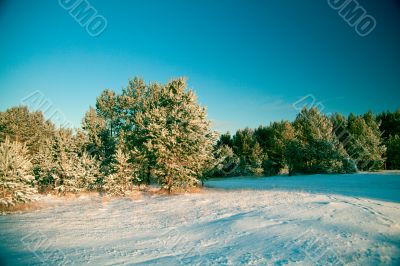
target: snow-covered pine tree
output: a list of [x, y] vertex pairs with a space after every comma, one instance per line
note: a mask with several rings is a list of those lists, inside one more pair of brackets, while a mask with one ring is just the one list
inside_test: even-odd
[[165, 85], [151, 84], [148, 89], [140, 104], [141, 108], [135, 115], [135, 126], [137, 134], [141, 140], [136, 146], [146, 157], [153, 164], [149, 164], [152, 175], [156, 177], [160, 184], [169, 191], [176, 187], [183, 188], [193, 186], [197, 184], [205, 168], [207, 163], [212, 157], [213, 145], [216, 139], [216, 135], [211, 131], [210, 122], [207, 118], [206, 109], [197, 103], [194, 91], [186, 89], [186, 81], [181, 78], [172, 81]]
[[90, 156], [88, 153], [84, 152], [81, 156], [77, 158], [77, 161], [74, 168], [74, 176], [77, 180], [77, 188], [81, 191], [88, 191], [96, 189], [96, 183], [101, 175], [99, 170], [100, 168], [100, 164], [95, 158]]
[[112, 173], [110, 174], [109, 174], [104, 177], [104, 181], [103, 188], [106, 193], [111, 196], [124, 196], [126, 193], [125, 186], [124, 188], [123, 180], [116, 174]]
[[54, 187], [56, 191], [60, 193], [73, 192], [79, 192], [79, 187], [76, 175], [76, 167], [79, 163], [79, 158], [75, 148], [76, 148], [73, 142], [73, 134], [72, 130], [68, 129], [64, 129], [60, 128], [55, 133], [55, 135], [52, 141], [52, 158], [54, 165], [52, 175], [54, 182]]
[[25, 145], [16, 141], [12, 142], [6, 137], [5, 141], [0, 144], [0, 207], [5, 208], [20, 203], [24, 203], [33, 199], [34, 195], [37, 191], [34, 187], [34, 178], [32, 174], [32, 165], [29, 159], [28, 150]]
[[52, 139], [47, 139], [44, 143], [46, 145], [42, 145], [39, 150], [38, 153], [33, 156], [33, 171], [38, 189], [41, 193], [48, 189], [54, 189], [54, 185], [55, 181], [53, 176], [56, 166], [53, 160], [53, 154], [52, 150], [53, 144]]
[[140, 178], [140, 167], [134, 159], [125, 152], [123, 150], [121, 143], [117, 150], [114, 161], [111, 166], [112, 168], [112, 173], [106, 176], [105, 181], [104, 188], [107, 193], [111, 195], [123, 196], [127, 192], [132, 190], [134, 185], [140, 185], [142, 181]]
[[150, 97], [151, 97], [149, 87], [145, 84], [143, 79], [139, 78], [135, 78], [130, 80], [127, 87], [123, 89], [122, 93], [118, 98], [118, 111], [119, 121], [118, 125], [119, 129], [119, 142], [123, 144], [125, 150], [130, 152], [131, 162], [136, 165], [138, 171], [137, 184], [145, 183], [150, 184], [151, 182], [151, 166], [155, 164], [155, 160], [154, 155], [145, 145], [148, 138], [147, 132], [142, 128], [137, 126], [137, 119], [140, 114], [147, 111], [152, 108]]
[[28, 149], [29, 155], [34, 155], [38, 153], [39, 149], [43, 146], [46, 139], [51, 138], [54, 130], [54, 125], [50, 121], [46, 121], [42, 112], [38, 111], [30, 112], [26, 106], [18, 106], [7, 109], [5, 112], [0, 112], [0, 129], [0, 142], [9, 136], [10, 141], [18, 141], [25, 144]]

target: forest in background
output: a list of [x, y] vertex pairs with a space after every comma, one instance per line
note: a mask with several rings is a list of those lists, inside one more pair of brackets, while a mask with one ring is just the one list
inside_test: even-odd
[[317, 108], [303, 109], [293, 122], [285, 121], [273, 122], [268, 126], [261, 126], [255, 129], [246, 128], [237, 131], [232, 136], [228, 133], [220, 135], [213, 131], [205, 108], [199, 105], [192, 90], [187, 89], [185, 79], [177, 79], [164, 84], [152, 83], [146, 84], [141, 78], [134, 78], [119, 94], [111, 90], [105, 90], [97, 97], [95, 107], [90, 107], [82, 119], [82, 129], [58, 128], [39, 111], [31, 111], [25, 106], [12, 107], [0, 114], [0, 207], [4, 209], [16, 204], [30, 201], [37, 193], [52, 192], [61, 194], [88, 191], [98, 191], [111, 195], [124, 196], [127, 192], [142, 186], [156, 183], [168, 192], [200, 185], [208, 177], [233, 176], [268, 176], [286, 172], [290, 175], [318, 173], [348, 173], [386, 169], [400, 169], [400, 109], [394, 112], [387, 111], [376, 115], [371, 112], [360, 115], [351, 114], [347, 117], [337, 113], [329, 116], [324, 115]]

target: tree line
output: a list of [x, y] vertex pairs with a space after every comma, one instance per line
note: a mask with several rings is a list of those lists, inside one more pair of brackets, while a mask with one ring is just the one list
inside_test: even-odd
[[260, 126], [255, 129], [246, 128], [240, 129], [233, 135], [229, 133], [222, 134], [217, 143], [218, 156], [221, 160], [217, 167], [212, 170], [211, 176], [240, 176], [275, 175], [281, 173], [292, 175], [300, 173], [304, 174], [325, 173], [353, 173], [359, 171], [372, 171], [384, 169], [392, 170], [400, 168], [400, 109], [394, 112], [387, 111], [376, 116], [370, 111], [362, 115], [356, 115], [352, 113], [347, 117], [337, 113], [327, 116], [323, 114], [316, 108], [304, 108], [297, 116], [293, 122], [285, 121], [273, 122], [268, 126]]
[[84, 116], [81, 129], [58, 128], [39, 111], [29, 111], [26, 106], [17, 106], [0, 113], [0, 207], [4, 208], [30, 200], [38, 193], [50, 192], [61, 193], [88, 191], [100, 191], [108, 194], [122, 196], [129, 191], [142, 185], [157, 183], [168, 192], [177, 189], [185, 189], [198, 185], [209, 177], [247, 175], [273, 175], [284, 172], [291, 174], [304, 173], [350, 173], [359, 170], [400, 169], [400, 111], [383, 113], [375, 117], [371, 111], [359, 117], [351, 114], [347, 117], [337, 114], [328, 117], [314, 108], [302, 110], [293, 122], [286, 121], [276, 122], [254, 129], [247, 128], [239, 130], [232, 136], [228, 133], [219, 136], [212, 129], [205, 108], [197, 103], [196, 95], [188, 88], [184, 79], [176, 79], [164, 84], [152, 83], [146, 84], [141, 78], [133, 78], [120, 93], [106, 89], [97, 97], [95, 106], [90, 108]]

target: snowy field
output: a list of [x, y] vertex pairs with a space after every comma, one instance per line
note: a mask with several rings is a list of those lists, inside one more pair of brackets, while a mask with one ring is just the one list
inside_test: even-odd
[[107, 201], [98, 196], [85, 196], [69, 200], [47, 196], [41, 200], [49, 207], [26, 213], [0, 216], [0, 238], [1, 256], [0, 265], [122, 265], [187, 265], [396, 265], [400, 265], [400, 173], [381, 174], [331, 175], [261, 178], [242, 178], [214, 180], [207, 182], [208, 189], [203, 193], [174, 196], [144, 196], [138, 199], [115, 199]]

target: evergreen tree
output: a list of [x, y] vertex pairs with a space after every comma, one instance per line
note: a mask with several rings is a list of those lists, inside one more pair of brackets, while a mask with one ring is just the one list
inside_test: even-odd
[[[80, 162], [79, 158], [74, 141], [73, 131], [70, 129], [63, 129], [61, 128], [56, 131], [55, 135], [52, 140], [52, 161], [53, 167], [51, 172], [52, 180], [55, 180], [53, 185], [55, 190], [60, 193], [75, 192], [79, 192], [81, 189], [79, 185], [79, 177], [81, 169], [79, 167]], [[79, 168], [79, 171], [76, 169]]]
[[53, 138], [46, 140], [45, 145], [41, 146], [38, 153], [33, 156], [33, 171], [35, 178], [37, 186], [40, 192], [44, 192], [48, 189], [54, 189], [55, 181], [53, 175], [56, 169], [56, 166], [53, 160], [53, 153], [52, 149], [53, 145]]
[[209, 168], [207, 173], [205, 175], [206, 177], [209, 176], [219, 177], [224, 176], [232, 176], [238, 173], [236, 171], [239, 164], [240, 160], [234, 153], [231, 147], [225, 144], [221, 146], [217, 144], [214, 154], [214, 158], [213, 162], [209, 164]]
[[306, 149], [304, 144], [297, 139], [293, 139], [289, 141], [285, 147], [285, 151], [284, 152], [285, 156], [285, 160], [288, 166], [289, 174], [289, 175], [293, 175], [297, 172], [301, 172], [305, 170], [306, 161], [303, 157], [305, 153]]
[[74, 157], [77, 161], [73, 168], [73, 176], [77, 181], [77, 186], [78, 190], [83, 191], [89, 191], [95, 189], [99, 179], [101, 177], [99, 163], [96, 159], [92, 157], [85, 152], [79, 157]]
[[50, 122], [46, 121], [41, 111], [30, 112], [26, 106], [19, 106], [7, 109], [5, 112], [0, 112], [0, 142], [4, 141], [6, 137], [9, 137], [11, 141], [16, 141], [27, 144], [26, 146], [30, 155], [34, 155], [38, 153], [39, 149], [45, 144], [46, 140], [52, 137], [54, 129], [54, 125]]
[[382, 140], [386, 147], [387, 145], [386, 160], [386, 169], [399, 169], [400, 167], [398, 161], [400, 154], [400, 150], [397, 145], [398, 141], [397, 140], [398, 136], [400, 136], [400, 108], [393, 112], [388, 111], [382, 113], [378, 115], [377, 120], [380, 121], [380, 129], [382, 136]]
[[347, 152], [356, 163], [359, 170], [374, 170], [381, 169], [384, 162], [383, 155], [387, 148], [382, 144], [379, 129], [379, 124], [371, 113], [367, 113], [364, 117], [360, 116], [349, 115], [348, 122], [349, 140], [346, 146]]
[[88, 137], [88, 141], [86, 145], [86, 149], [90, 155], [94, 156], [99, 159], [104, 157], [103, 153], [101, 137], [102, 136], [102, 132], [106, 131], [106, 125], [105, 120], [97, 115], [96, 110], [91, 106], [86, 113], [84, 118], [82, 122], [82, 128], [86, 133]]
[[284, 168], [286, 164], [285, 159], [285, 149], [287, 144], [290, 140], [294, 138], [294, 130], [291, 124], [287, 121], [283, 121], [279, 122], [275, 122], [271, 123], [269, 127], [264, 127], [260, 126], [254, 133], [256, 139], [260, 144], [263, 149], [263, 153], [268, 154], [268, 159], [264, 161], [263, 165], [264, 169], [264, 173], [267, 175], [273, 175], [277, 174]]
[[106, 175], [104, 179], [104, 185], [103, 187], [107, 194], [111, 196], [125, 196], [126, 194], [125, 186], [122, 179], [117, 175], [112, 173], [107, 175]]
[[125, 190], [132, 190], [133, 186], [133, 185], [142, 183], [138, 172], [137, 165], [132, 162], [133, 160], [124, 152], [123, 151], [121, 147], [117, 150], [116, 154], [115, 163], [113, 163], [113, 169], [116, 176], [116, 178], [120, 179], [123, 186]]
[[33, 199], [36, 189], [33, 187], [34, 183], [34, 178], [32, 174], [32, 165], [29, 159], [28, 150], [26, 146], [16, 141], [12, 142], [7, 136], [4, 142], [0, 144], [0, 207], [4, 208], [12, 206], [18, 203], [24, 203]]
[[109, 90], [105, 90], [96, 100], [96, 111], [98, 116], [104, 119], [106, 126], [106, 130], [101, 131], [101, 138], [103, 150], [103, 157], [101, 165], [104, 173], [109, 173], [111, 165], [114, 161], [119, 137], [119, 115], [118, 97], [114, 91]]
[[380, 132], [381, 130], [383, 140], [386, 141], [388, 140], [390, 136], [400, 135], [400, 108], [393, 112], [388, 111], [382, 113], [377, 116], [377, 121], [380, 121]]
[[243, 129], [245, 130], [238, 130], [232, 139], [234, 153], [239, 157], [240, 161], [236, 174], [243, 175], [262, 175], [263, 171], [263, 163], [267, 156], [267, 154], [264, 154], [262, 149], [261, 149], [260, 145], [254, 137], [254, 131], [248, 128]]
[[129, 81], [128, 86], [124, 88], [122, 94], [118, 99], [120, 123], [120, 130], [123, 134], [122, 138], [126, 149], [131, 151], [133, 160], [138, 167], [139, 180], [149, 185], [154, 177], [152, 179], [152, 168], [156, 162], [156, 158], [153, 152], [145, 145], [149, 139], [149, 135], [143, 128], [138, 126], [138, 121], [143, 112], [148, 112], [156, 108], [155, 99], [151, 100], [152, 97], [156, 97], [155, 94], [159, 85], [155, 84], [146, 85], [143, 79], [135, 78]]
[[96, 111], [98, 116], [104, 119], [107, 128], [109, 133], [110, 138], [118, 136], [117, 132], [118, 124], [119, 124], [118, 119], [118, 113], [119, 113], [117, 104], [118, 100], [118, 96], [116, 95], [114, 91], [108, 90], [104, 90], [98, 98], [97, 96], [96, 105]]
[[153, 162], [148, 166], [151, 166], [151, 172], [157, 179], [162, 186], [169, 191], [175, 187], [186, 188], [197, 184], [202, 175], [206, 165], [212, 158], [213, 145], [215, 141], [215, 135], [210, 128], [210, 122], [207, 118], [205, 109], [197, 104], [195, 95], [192, 90], [186, 90], [186, 83], [184, 79], [178, 79], [170, 82], [165, 85], [151, 84], [148, 88], [145, 99], [141, 102], [142, 109], [136, 113], [135, 118], [136, 137], [135, 141], [139, 151], [146, 156], [148, 162]]
[[217, 146], [220, 147], [224, 146], [224, 145], [232, 148], [233, 144], [232, 138], [229, 132], [226, 133], [221, 135], [220, 136], [220, 137], [217, 143]]
[[111, 165], [112, 172], [105, 177], [104, 188], [108, 195], [120, 196], [124, 196], [126, 192], [132, 190], [133, 185], [139, 185], [144, 181], [141, 179], [143, 176], [140, 171], [142, 170], [142, 162], [143, 156], [139, 153], [135, 147], [129, 152], [125, 152], [123, 149], [128, 147], [124, 142], [124, 134], [121, 134], [120, 139], [119, 146], [116, 152], [115, 159]]
[[[115, 159], [116, 141], [116, 137], [114, 133], [112, 133], [115, 129], [116, 121], [112, 122], [110, 117], [115, 118], [115, 114], [106, 110], [98, 111], [91, 107], [90, 107], [89, 111], [85, 114], [85, 118], [83, 119], [82, 126], [87, 135], [88, 141], [86, 144], [86, 150], [89, 155], [93, 156], [100, 161], [100, 168], [101, 172], [107, 175], [112, 171], [111, 166]], [[102, 108], [106, 108], [107, 105], [106, 100], [109, 98], [103, 95], [98, 98], [99, 103], [96, 105]], [[110, 115], [106, 115], [110, 112], [113, 114]], [[112, 102], [113, 108], [117, 108], [113, 104]], [[107, 120], [105, 117], [102, 116], [107, 116]], [[100, 113], [101, 115], [97, 114]]]
[[387, 169], [400, 169], [400, 139], [399, 135], [394, 135], [396, 136], [390, 136], [388, 141], [387, 142]]
[[[333, 124], [326, 116], [320, 113], [318, 109], [314, 108], [308, 109], [304, 108], [296, 118], [293, 124], [297, 140], [291, 143], [286, 153], [286, 158], [289, 163], [292, 172], [317, 173], [338, 173], [350, 171], [355, 171], [347, 153], [333, 132]], [[295, 151], [296, 147], [300, 150]]]
[[331, 115], [330, 119], [331, 119], [333, 126], [333, 130], [336, 136], [342, 144], [344, 146], [346, 146], [349, 139], [348, 125], [347, 118], [342, 115], [343, 114], [336, 113], [332, 115]]

